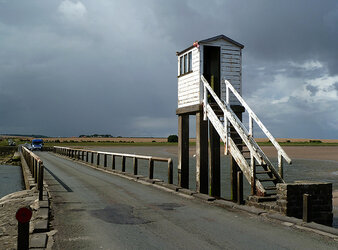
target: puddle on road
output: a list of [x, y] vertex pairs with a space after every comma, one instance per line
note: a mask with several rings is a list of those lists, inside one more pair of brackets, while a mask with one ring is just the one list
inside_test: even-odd
[[152, 222], [150, 221], [133, 215], [133, 207], [126, 205], [111, 205], [113, 206], [108, 206], [103, 209], [94, 210], [90, 211], [90, 214], [106, 222], [116, 224], [124, 224], [133, 225], [146, 224]]

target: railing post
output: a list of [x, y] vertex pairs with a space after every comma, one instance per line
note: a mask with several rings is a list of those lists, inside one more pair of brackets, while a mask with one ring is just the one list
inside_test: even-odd
[[249, 136], [253, 137], [253, 119], [249, 113]]
[[108, 167], [107, 166], [107, 154], [104, 154], [104, 168]]
[[126, 165], [125, 167], [126, 157], [124, 156], [122, 156], [122, 172], [125, 172], [125, 169]]
[[207, 113], [206, 109], [207, 105], [207, 89], [204, 83], [203, 82], [204, 89], [203, 87], [204, 91], [204, 98], [203, 103], [204, 101], [203, 116], [203, 120], [206, 121], [207, 119]]
[[91, 164], [95, 163], [94, 162], [94, 153], [95, 152], [91, 151]]
[[256, 193], [256, 164], [255, 159], [252, 154], [250, 154], [251, 160], [250, 158], [251, 174], [251, 195], [255, 195]]
[[225, 114], [225, 111], [223, 115], [224, 117], [224, 126], [226, 133], [226, 138], [225, 151], [225, 155], [228, 155], [229, 147], [229, 133], [228, 120]]
[[229, 90], [228, 83], [226, 83], [226, 102], [229, 106], [230, 100], [230, 95]]
[[169, 184], [173, 184], [173, 163], [171, 157], [168, 161], [168, 182]]
[[100, 163], [100, 153], [97, 153], [97, 157], [96, 162], [97, 167], [99, 167]]
[[312, 220], [311, 215], [311, 211], [312, 213], [311, 208], [311, 195], [307, 194], [303, 194], [303, 221], [306, 222], [310, 222]]
[[115, 155], [112, 155], [112, 170], [115, 170]]
[[37, 173], [38, 167], [38, 165], [37, 167], [38, 163], [36, 159], [34, 157], [34, 182], [37, 183], [38, 177]]
[[279, 174], [282, 179], [283, 179], [283, 158], [280, 152], [278, 152], [278, 160]]
[[86, 151], [86, 162], [89, 162], [89, 151]]
[[138, 160], [135, 156], [133, 159], [133, 169], [134, 175], [137, 175], [138, 173]]
[[149, 164], [148, 175], [149, 179], [153, 179], [154, 166], [154, 162], [152, 158], [149, 159]]
[[40, 163], [39, 161], [39, 180], [38, 184], [39, 194], [39, 200], [42, 201], [43, 199], [43, 186], [44, 170], [44, 166], [41, 161]]

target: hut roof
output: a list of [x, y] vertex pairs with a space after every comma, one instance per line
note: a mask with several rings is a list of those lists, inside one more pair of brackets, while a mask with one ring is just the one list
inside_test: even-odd
[[[202, 44], [214, 41], [220, 39], [222, 39], [231, 43], [241, 48], [242, 50], [244, 47], [244, 45], [240, 44], [242, 43], [237, 42], [230, 38], [224, 35], [219, 35], [214, 37], [213, 37], [199, 41], [199, 42], [197, 43]], [[191, 49], [195, 46], [193, 45], [179, 52], [176, 52], [177, 57], [178, 56]]]

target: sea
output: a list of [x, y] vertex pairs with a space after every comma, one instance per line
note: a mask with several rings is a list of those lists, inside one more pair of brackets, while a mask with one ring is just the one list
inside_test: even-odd
[[21, 167], [19, 166], [5, 165], [0, 165], [0, 199], [8, 194], [15, 192], [20, 191], [24, 189], [23, 177], [22, 176]]

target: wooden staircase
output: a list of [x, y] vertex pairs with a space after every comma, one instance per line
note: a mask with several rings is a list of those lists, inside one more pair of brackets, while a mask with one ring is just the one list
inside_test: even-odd
[[[275, 139], [258, 118], [240, 95], [226, 79], [223, 83], [226, 84], [226, 101], [221, 100], [216, 94], [203, 76], [200, 77], [204, 87], [204, 97], [203, 101], [204, 113], [204, 120], [208, 119], [213, 125], [222, 140], [225, 144], [225, 154], [230, 153], [237, 163], [251, 187], [251, 195], [262, 196], [273, 199], [276, 194], [276, 183], [284, 183], [283, 176], [283, 159], [289, 164], [291, 164], [291, 160]], [[276, 148], [277, 152], [279, 172], [275, 167], [262, 150], [254, 139], [253, 134], [253, 124], [254, 120], [265, 134]], [[231, 108], [229, 102], [230, 90], [233, 94], [249, 114], [249, 129], [246, 128]], [[208, 103], [208, 94], [213, 97], [214, 103]]]

